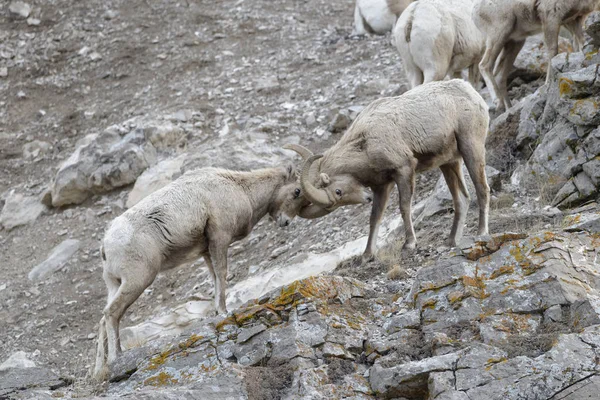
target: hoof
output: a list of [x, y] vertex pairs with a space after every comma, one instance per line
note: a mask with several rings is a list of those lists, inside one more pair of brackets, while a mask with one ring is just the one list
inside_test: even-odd
[[416, 247], [416, 242], [405, 242], [405, 244], [403, 246], [403, 250], [414, 250]]
[[363, 263], [367, 263], [371, 262], [375, 260], [375, 258], [374, 254], [370, 253], [364, 253], [362, 256], [362, 261]]

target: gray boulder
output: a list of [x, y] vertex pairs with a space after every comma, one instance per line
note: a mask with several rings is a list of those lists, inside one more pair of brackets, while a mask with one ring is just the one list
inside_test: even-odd
[[28, 196], [23, 196], [22, 194], [16, 193], [12, 190], [5, 200], [5, 203], [0, 214], [0, 225], [9, 230], [19, 226], [26, 225], [33, 223], [46, 209], [38, 197]]
[[80, 241], [76, 239], [67, 239], [55, 247], [50, 254], [47, 259], [32, 269], [28, 275], [28, 278], [33, 281], [42, 279], [54, 272], [62, 268], [68, 261], [80, 248]]

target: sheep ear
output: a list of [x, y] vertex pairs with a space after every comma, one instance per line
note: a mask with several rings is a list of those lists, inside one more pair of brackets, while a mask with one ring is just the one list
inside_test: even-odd
[[286, 168], [287, 174], [287, 179], [290, 179], [296, 175], [296, 172], [294, 167], [292, 164], [288, 164]]
[[331, 182], [329, 176], [325, 173], [321, 173], [320, 175], [321, 181], [323, 185], [324, 186], [328, 186]]

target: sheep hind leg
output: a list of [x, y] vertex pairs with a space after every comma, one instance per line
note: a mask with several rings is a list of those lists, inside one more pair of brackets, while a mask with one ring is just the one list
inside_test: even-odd
[[550, 82], [552, 75], [551, 61], [558, 53], [558, 40], [560, 28], [560, 24], [556, 21], [547, 21], [544, 25], [544, 43], [546, 47], [547, 55], [548, 57], [547, 68], [546, 85]]
[[470, 143], [459, 143], [459, 148], [463, 158], [466, 167], [473, 182], [476, 191], [479, 210], [479, 216], [478, 235], [488, 235], [488, 223], [489, 207], [490, 191], [485, 170], [485, 145], [484, 141], [478, 142], [475, 141]]
[[462, 236], [468, 208], [468, 197], [462, 192], [467, 189], [462, 171], [462, 160], [458, 160], [441, 166], [440, 167], [453, 199], [454, 209], [454, 218], [449, 239], [448, 244], [453, 247], [457, 246]]
[[[502, 97], [508, 101], [508, 78], [513, 66], [514, 62], [525, 43], [523, 39], [522, 41], [510, 41], [505, 45], [503, 53], [504, 53], [503, 63], [500, 67], [498, 82], [499, 82], [499, 89]], [[509, 102], [504, 104], [507, 110], [511, 106]]]
[[[101, 381], [106, 379], [108, 374], [108, 370], [106, 362], [107, 345], [106, 324], [105, 316], [100, 319], [97, 341], [97, 348], [95, 366], [93, 375], [95, 379]], [[120, 281], [104, 273], [103, 276], [108, 291], [107, 304], [108, 305], [117, 292], [120, 285]]]
[[491, 98], [498, 108], [499, 111], [509, 102], [508, 99], [501, 98], [502, 95], [499, 89], [498, 84], [493, 74], [493, 70], [497, 59], [503, 48], [510, 31], [502, 33], [494, 38], [487, 38], [486, 43], [486, 48], [482, 59], [479, 66], [480, 71], [488, 88]]
[[105, 319], [106, 318], [102, 317], [99, 324], [99, 328], [97, 342], [96, 360], [93, 375], [94, 379], [98, 381], [104, 381], [108, 376], [108, 369], [106, 363], [107, 342], [106, 339], [106, 328]]
[[405, 242], [402, 249], [414, 249], [416, 246], [416, 237], [412, 221], [411, 208], [412, 200], [415, 184], [414, 168], [405, 168], [397, 171], [395, 179], [399, 194], [399, 202], [400, 212], [404, 223], [405, 233]]
[[447, 74], [447, 68], [444, 68], [438, 65], [437, 65], [433, 68], [429, 68], [425, 70], [424, 69], [423, 75], [424, 77], [423, 82], [424, 84], [435, 81], [443, 81]]
[[565, 25], [566, 29], [571, 33], [572, 37], [571, 44], [574, 52], [580, 52], [583, 45], [584, 39], [583, 24], [586, 17], [580, 17], [571, 21]]
[[135, 302], [143, 292], [153, 281], [156, 275], [147, 271], [146, 276], [135, 276], [135, 279], [123, 279], [119, 288], [115, 295], [110, 301], [104, 311], [104, 315], [106, 326], [106, 330], [108, 345], [108, 364], [113, 363], [121, 352], [121, 348], [119, 330], [119, 323], [126, 310]]
[[380, 224], [389, 199], [389, 195], [393, 186], [393, 182], [385, 185], [373, 188], [373, 201], [370, 222], [370, 230], [367, 245], [362, 258], [371, 259], [374, 255]]
[[216, 310], [220, 314], [227, 312], [226, 305], [226, 291], [228, 266], [227, 263], [227, 256], [229, 241], [225, 240], [220, 241], [211, 242], [209, 246], [210, 250], [210, 255], [214, 262], [214, 281], [215, 293], [214, 297]]

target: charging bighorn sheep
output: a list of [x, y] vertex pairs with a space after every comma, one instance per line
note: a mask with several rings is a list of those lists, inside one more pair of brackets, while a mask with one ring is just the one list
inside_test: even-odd
[[[417, 87], [398, 97], [378, 99], [364, 109], [339, 141], [322, 155], [313, 155], [309, 150], [302, 148], [297, 151], [305, 158], [300, 181], [304, 196], [313, 203], [302, 216], [310, 214], [317, 216], [325, 214], [348, 202], [347, 198], [367, 187], [371, 188], [374, 196], [370, 222], [369, 238], [364, 255], [370, 257], [374, 252], [381, 219], [394, 183], [398, 186], [400, 210], [404, 223], [406, 241], [403, 247], [411, 249], [417, 245], [411, 218], [411, 205], [415, 183], [415, 174], [436, 167], [440, 168], [452, 194], [455, 213], [449, 241], [451, 245], [456, 245], [462, 235], [468, 205], [462, 197], [469, 198], [462, 171], [463, 160], [475, 186], [479, 208], [479, 235], [488, 234], [489, 191], [485, 171], [485, 143], [489, 120], [487, 104], [468, 82], [456, 79], [448, 81], [434, 82]], [[298, 149], [297, 144], [286, 148]], [[314, 207], [322, 209], [320, 214]]]
[[[585, 19], [599, 4], [600, 0], [478, 0], [473, 10], [473, 20], [485, 37], [485, 51], [480, 64], [480, 70], [492, 97], [499, 110], [510, 108], [511, 104], [507, 92], [507, 79], [516, 58], [523, 46], [527, 37], [543, 31], [548, 60], [547, 83], [551, 72], [551, 59], [558, 54], [558, 38], [561, 24], [573, 34], [574, 51], [579, 51], [583, 42], [583, 23]], [[500, 60], [501, 65], [495, 66], [502, 51], [502, 56]], [[496, 66], [498, 78], [494, 79], [494, 70]]]
[[419, 0], [409, 5], [397, 21], [393, 33], [396, 47], [400, 54], [403, 65], [412, 88], [424, 83], [442, 80], [447, 76], [460, 78], [462, 70], [469, 68], [469, 80], [474, 86], [480, 81], [479, 66], [484, 47], [483, 36], [474, 23], [471, 16], [474, 0]]
[[219, 313], [226, 312], [225, 294], [227, 270], [227, 252], [230, 244], [247, 236], [257, 222], [267, 214], [276, 220], [280, 226], [286, 226], [308, 202], [302, 195], [295, 171], [291, 166], [241, 172], [210, 168], [189, 172], [165, 187], [151, 194], [113, 221], [107, 231], [102, 243], [103, 275], [108, 291], [108, 298], [103, 317], [100, 322], [95, 370], [95, 377], [102, 378], [106, 372], [106, 365], [113, 362], [121, 350], [119, 335], [119, 321], [128, 308], [154, 280], [158, 273], [203, 257], [215, 284], [215, 305]]
[[363, 35], [367, 33], [384, 34], [391, 31], [397, 19], [413, 0], [357, 0], [354, 13], [354, 34]]

